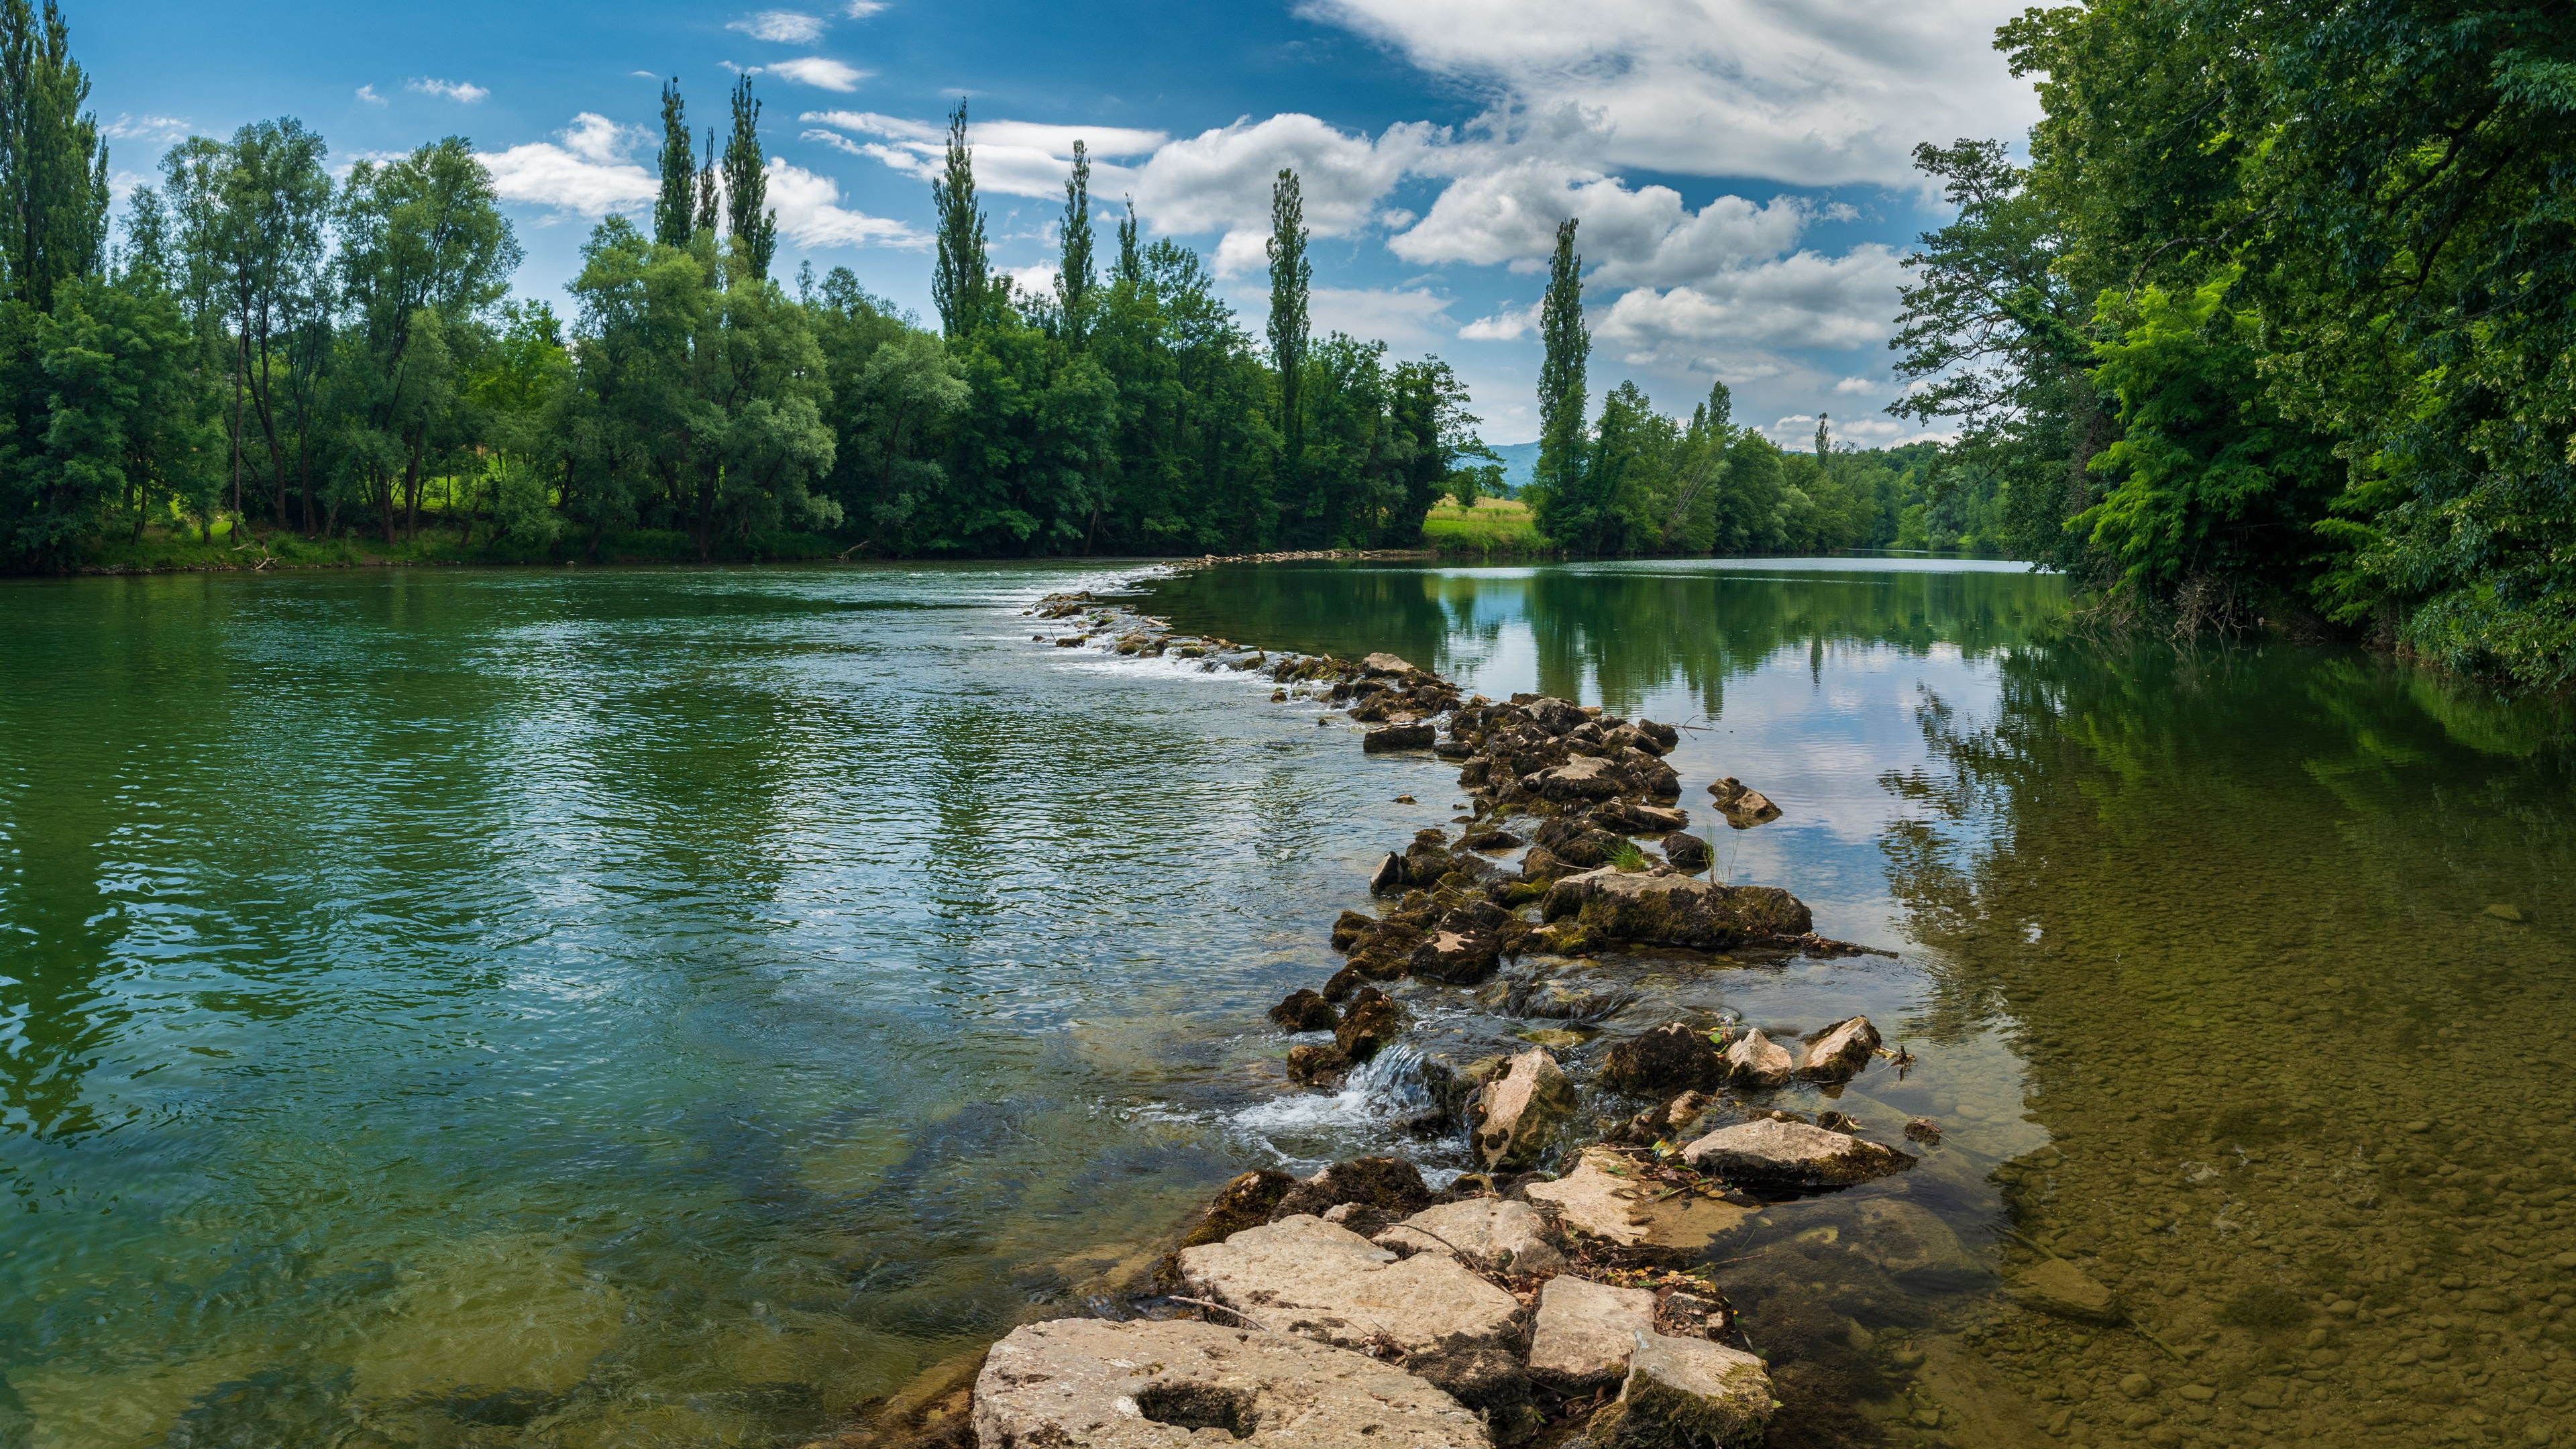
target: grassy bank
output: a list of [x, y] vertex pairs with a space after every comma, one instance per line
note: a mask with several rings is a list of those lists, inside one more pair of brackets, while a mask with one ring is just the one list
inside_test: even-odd
[[1470, 509], [1446, 503], [1435, 506], [1423, 521], [1424, 544], [1441, 554], [1486, 557], [1535, 557], [1551, 551], [1538, 534], [1528, 506], [1514, 499], [1482, 498]]

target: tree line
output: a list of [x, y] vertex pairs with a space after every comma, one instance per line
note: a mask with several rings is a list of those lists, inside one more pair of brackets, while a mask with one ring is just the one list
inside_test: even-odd
[[453, 549], [503, 557], [615, 556], [644, 540], [697, 559], [822, 550], [848, 556], [1149, 554], [1410, 545], [1429, 506], [1487, 457], [1461, 383], [1440, 359], [1394, 360], [1380, 344], [1308, 331], [1306, 237], [1297, 175], [1275, 178], [1271, 324], [1263, 346], [1239, 323], [1198, 254], [1171, 241], [1144, 242], [1130, 205], [1103, 266], [1092, 221], [1089, 157], [1076, 145], [1051, 289], [1023, 289], [991, 265], [961, 102], [935, 186], [935, 332], [865, 291], [846, 269], [773, 278], [778, 233], [749, 79], [736, 81], [724, 125], [694, 135], [676, 81], [663, 89], [659, 191], [646, 226], [612, 214], [587, 239], [565, 313], [510, 291], [521, 253], [486, 171], [460, 136], [333, 177], [323, 139], [290, 118], [181, 142], [129, 201], [121, 243], [111, 245], [106, 147], [56, 5], [0, 0], [0, 181], [11, 225], [0, 245], [0, 555], [20, 567], [65, 567], [110, 542], [357, 538], [385, 548], [437, 534]]
[[1542, 360], [1538, 386], [1541, 433], [1534, 477], [1522, 493], [1543, 540], [1576, 555], [1757, 555], [1891, 549], [2000, 554], [2006, 545], [1992, 472], [1926, 443], [1865, 451], [1836, 445], [1827, 414], [1819, 413], [1811, 453], [1783, 449], [1758, 430], [1733, 422], [1731, 390], [1719, 380], [1686, 419], [1661, 413], [1635, 381], [1623, 381], [1592, 406], [1587, 379], [1591, 337], [1584, 317], [1578, 219], [1567, 219], [1558, 228], [1540, 313]]
[[2096, 0], [2027, 12], [1997, 33], [2015, 73], [2037, 77], [2043, 112], [2022, 165], [1995, 139], [1918, 147], [1915, 160], [1959, 208], [1954, 222], [1923, 237], [1894, 345], [1916, 387], [1892, 411], [1958, 430], [1955, 463], [1990, 477], [2007, 549], [2072, 573], [2105, 613], [2187, 633], [2267, 628], [2360, 635], [2458, 668], [2556, 686], [2576, 675], [2576, 123], [2576, 13], [2563, 6], [2363, 0], [2254, 9], [2207, 0]]

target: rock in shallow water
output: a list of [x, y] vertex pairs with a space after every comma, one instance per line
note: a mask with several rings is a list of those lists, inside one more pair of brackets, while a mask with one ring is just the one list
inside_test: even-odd
[[1484, 1086], [1471, 1110], [1475, 1120], [1473, 1144], [1479, 1163], [1491, 1170], [1518, 1171], [1536, 1165], [1554, 1144], [1575, 1113], [1577, 1104], [1573, 1085], [1551, 1054], [1540, 1047], [1510, 1058], [1501, 1074]]
[[1311, 988], [1301, 988], [1291, 993], [1269, 1012], [1269, 1018], [1286, 1032], [1332, 1031], [1338, 1025], [1339, 1015], [1323, 995]]
[[986, 1446], [1088, 1445], [1096, 1449], [1173, 1449], [1200, 1441], [1204, 1429], [1223, 1430], [1223, 1440], [1258, 1449], [1364, 1444], [1392, 1449], [1487, 1449], [1491, 1441], [1481, 1421], [1450, 1396], [1414, 1375], [1354, 1352], [1302, 1338], [1191, 1321], [1113, 1323], [1089, 1319], [1067, 1319], [1022, 1326], [994, 1346], [975, 1384], [973, 1418], [977, 1441]]
[[2121, 1315], [2113, 1292], [2070, 1263], [2054, 1258], [2048, 1258], [2012, 1273], [2005, 1282], [2006, 1293], [2030, 1308], [2082, 1321], [2102, 1323], [2116, 1322]]
[[1443, 1252], [1482, 1269], [1519, 1275], [1558, 1273], [1564, 1266], [1564, 1256], [1549, 1239], [1545, 1219], [1527, 1203], [1497, 1198], [1477, 1198], [1430, 1207], [1377, 1234], [1374, 1241], [1384, 1247]]
[[1529, 1367], [1534, 1377], [1567, 1391], [1583, 1390], [1625, 1375], [1639, 1335], [1653, 1333], [1655, 1295], [1649, 1290], [1617, 1288], [1567, 1274], [1550, 1279], [1543, 1288], [1535, 1312]]
[[1302, 1214], [1238, 1233], [1224, 1243], [1186, 1249], [1180, 1255], [1179, 1274], [1194, 1293], [1242, 1312], [1272, 1330], [1306, 1336], [1345, 1347], [1392, 1348], [1408, 1370], [1472, 1403], [1510, 1396], [1524, 1381], [1516, 1349], [1523, 1317], [1520, 1303], [1444, 1254], [1422, 1253], [1403, 1259], [1338, 1226]]
[[1725, 1128], [1694, 1141], [1683, 1149], [1683, 1158], [1697, 1169], [1732, 1182], [1769, 1189], [1808, 1190], [1847, 1186], [1910, 1168], [1916, 1160], [1910, 1154], [1800, 1122], [1763, 1119]]
[[1865, 1016], [1856, 1016], [1829, 1026], [1809, 1044], [1805, 1061], [1798, 1074], [1811, 1080], [1835, 1082], [1847, 1081], [1867, 1066], [1881, 1042], [1881, 1036]]
[[1759, 1029], [1749, 1031], [1731, 1043], [1723, 1054], [1729, 1081], [1735, 1086], [1749, 1088], [1773, 1088], [1786, 1084], [1793, 1074], [1793, 1059], [1787, 1050], [1771, 1040]]
[[1572, 1172], [1557, 1181], [1532, 1182], [1524, 1190], [1531, 1201], [1551, 1209], [1564, 1227], [1655, 1258], [1691, 1254], [1754, 1217], [1755, 1209], [1694, 1194], [1669, 1196], [1659, 1186], [1637, 1181], [1628, 1158], [1604, 1147], [1585, 1149]]
[[1721, 1082], [1724, 1068], [1718, 1053], [1703, 1034], [1683, 1022], [1673, 1020], [1610, 1048], [1602, 1072], [1602, 1082], [1615, 1089], [1640, 1096], [1716, 1087]]
[[1364, 752], [1372, 753], [1432, 748], [1435, 740], [1433, 727], [1426, 724], [1393, 724], [1365, 732], [1363, 739]]
[[1776, 1404], [1762, 1359], [1706, 1340], [1648, 1335], [1639, 1338], [1619, 1400], [1595, 1416], [1588, 1433], [1596, 1449], [1676, 1449], [1680, 1446], [1712, 1445], [1719, 1449], [1739, 1449], [1760, 1443]]
[[1311, 1176], [1299, 1180], [1278, 1199], [1271, 1215], [1274, 1219], [1303, 1214], [1318, 1215], [1339, 1204], [1357, 1204], [1396, 1218], [1430, 1207], [1433, 1195], [1413, 1162], [1398, 1157], [1374, 1156], [1352, 1159], [1328, 1165]]
[[1610, 866], [1556, 879], [1544, 900], [1543, 914], [1550, 922], [1569, 916], [1598, 937], [1719, 951], [1751, 942], [1801, 936], [1813, 931], [1812, 912], [1788, 892], [1772, 887], [1732, 887], [1687, 877], [1622, 873]]

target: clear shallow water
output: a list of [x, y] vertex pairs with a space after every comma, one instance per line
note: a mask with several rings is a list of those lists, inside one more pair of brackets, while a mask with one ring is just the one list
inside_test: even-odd
[[[1252, 677], [1032, 645], [1026, 601], [1115, 571], [967, 568], [150, 578], [0, 587], [0, 1142], [0, 1445], [801, 1443], [916, 1372], [1117, 1276], [1231, 1170], [1396, 1143], [1410, 1084], [1328, 1100], [1284, 1092], [1262, 1008], [1336, 965], [1323, 937], [1378, 851], [1450, 816], [1452, 774], [1434, 761], [1372, 758]], [[1531, 687], [1699, 726], [1678, 754], [1688, 803], [1719, 773], [1759, 784], [1788, 818], [1720, 841], [1727, 875], [1797, 889], [1828, 933], [1902, 948], [1903, 957], [1725, 973], [1724, 1009], [1780, 1026], [1866, 1009], [1924, 1058], [1907, 1081], [1865, 1080], [1845, 1107], [1941, 1115], [1950, 1136], [1896, 1191], [1952, 1224], [1985, 1270], [2047, 1244], [2123, 1291], [2179, 1364], [2136, 1335], [2034, 1320], [1971, 1281], [1897, 1296], [1847, 1251], [1855, 1195], [1775, 1212], [1729, 1274], [1818, 1416], [1812, 1440], [2040, 1443], [2051, 1415], [2091, 1442], [2554, 1442], [2571, 1384], [2554, 1254], [2569, 1247], [2570, 765], [2563, 719], [2347, 653], [2276, 648], [2197, 655], [2033, 642], [2059, 584], [1976, 567], [1776, 561], [1502, 570], [1243, 568], [1181, 577], [1152, 595], [1180, 624], [1279, 647], [1395, 650], [1494, 695]]]

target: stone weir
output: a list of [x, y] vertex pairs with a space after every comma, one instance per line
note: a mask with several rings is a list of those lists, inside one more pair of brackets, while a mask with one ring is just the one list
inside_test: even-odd
[[[1422, 1016], [1449, 999], [1580, 1021], [1593, 988], [1567, 979], [1631, 956], [1686, 970], [1865, 951], [1815, 934], [1810, 910], [1787, 890], [1710, 880], [1713, 852], [1678, 805], [1677, 728], [1542, 696], [1490, 702], [1400, 658], [1277, 655], [1174, 632], [1167, 623], [1082, 592], [1041, 600], [1034, 643], [1184, 659], [1270, 677], [1274, 701], [1321, 700], [1363, 726], [1365, 751], [1427, 751], [1456, 764], [1469, 811], [1385, 854], [1366, 883], [1379, 909], [1343, 912], [1330, 934], [1346, 965], [1273, 1007], [1292, 1082], [1323, 1091], [1401, 1040], [1417, 1048], [1436, 1111], [1417, 1131], [1464, 1138], [1475, 1166], [1438, 1191], [1404, 1158], [1355, 1158], [1305, 1177], [1253, 1170], [1228, 1183], [1147, 1278], [1092, 1302], [1093, 1316], [1033, 1322], [877, 1407], [832, 1446], [1166, 1446], [1217, 1442], [1382, 1449], [1586, 1442], [1593, 1447], [1760, 1444], [1783, 1393], [1710, 1264], [1766, 1203], [1836, 1192], [1913, 1168], [1918, 1158], [1839, 1111], [1804, 1117], [1765, 1100], [1794, 1080], [1844, 1084], [1891, 1053], [1865, 1017], [1782, 1042], [1702, 1010], [1562, 1059], [1546, 1042], [1461, 1039], [1425, 1032]], [[1893, 1198], [1863, 1214], [1888, 1259], [1951, 1266], [1965, 1255], [1937, 1218]], [[1716, 812], [1740, 830], [1778, 818], [1777, 806], [1731, 777], [1709, 788]], [[1937, 1127], [1916, 1120], [1889, 1135], [1937, 1144]]]

